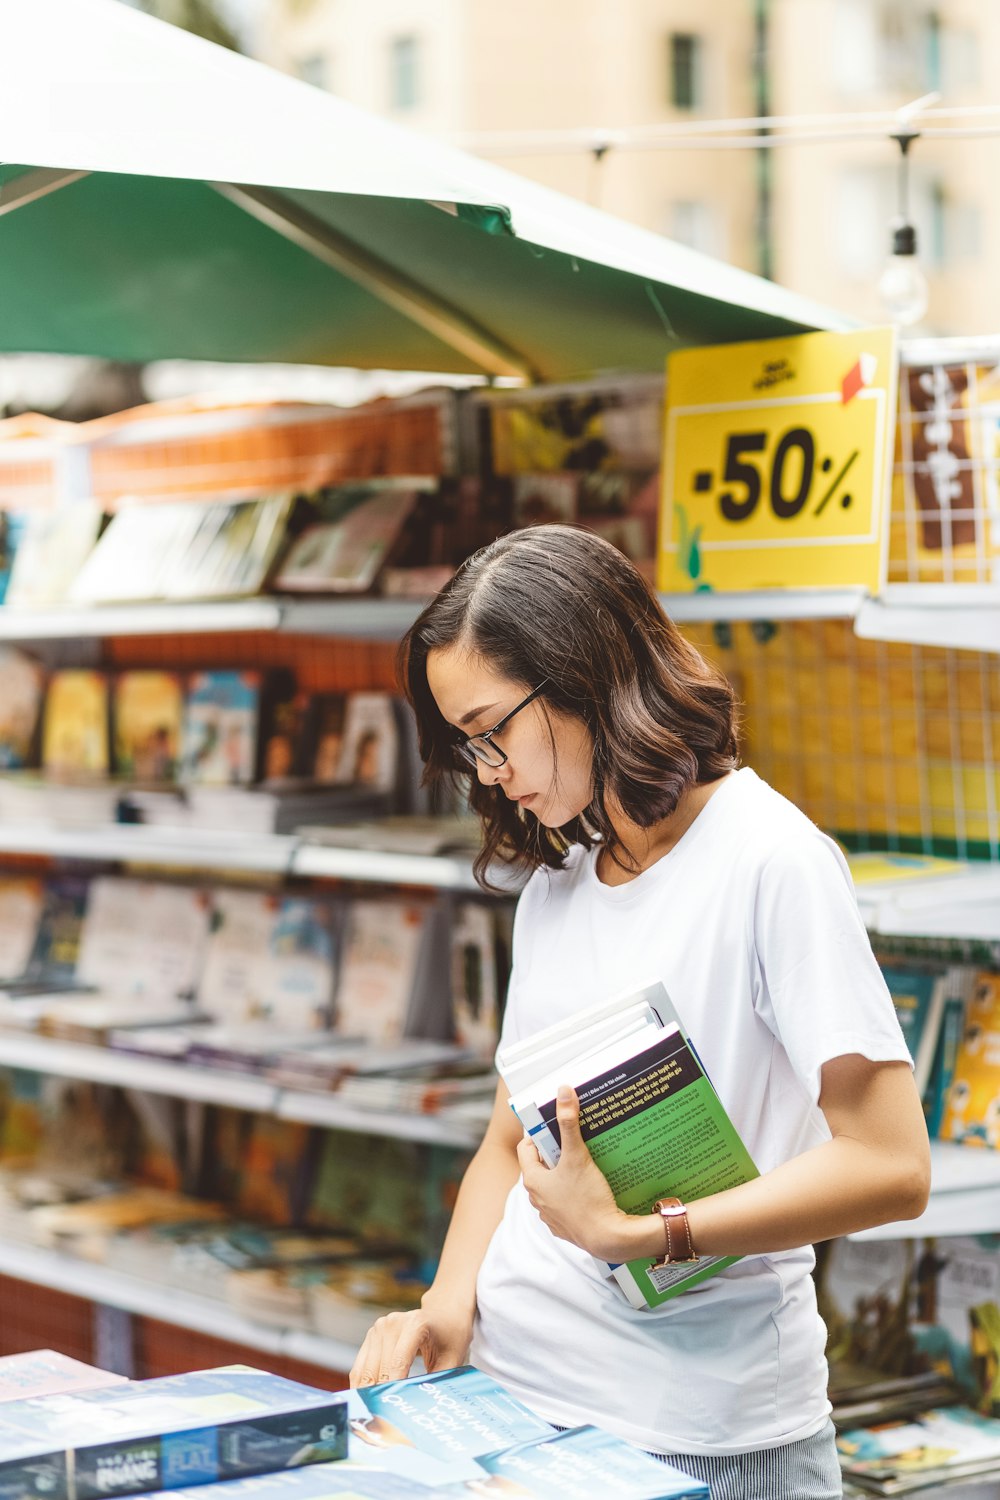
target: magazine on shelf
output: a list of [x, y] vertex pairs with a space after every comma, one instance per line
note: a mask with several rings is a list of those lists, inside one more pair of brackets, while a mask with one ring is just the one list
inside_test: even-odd
[[282, 591], [301, 593], [362, 593], [370, 590], [418, 497], [416, 491], [394, 484], [360, 486], [353, 493], [345, 489], [337, 492], [338, 501], [349, 506], [337, 519], [320, 520], [310, 526], [293, 542], [275, 577], [275, 588]]
[[25, 653], [13, 647], [0, 647], [0, 771], [20, 770], [34, 764], [37, 752], [37, 742], [45, 685], [45, 672], [41, 665]]
[[395, 1044], [407, 1035], [447, 1040], [451, 1029], [446, 996], [440, 976], [448, 971], [447, 920], [443, 910], [429, 902], [356, 898], [349, 903], [344, 927], [341, 965], [334, 1004], [337, 1031], [374, 1042]]
[[0, 1403], [66, 1392], [102, 1388], [125, 1383], [125, 1377], [96, 1367], [52, 1350], [43, 1349], [0, 1356]]
[[335, 971], [333, 915], [330, 903], [318, 899], [247, 890], [219, 889], [213, 894], [211, 930], [198, 989], [200, 1007], [216, 1021], [232, 1023], [273, 1021], [284, 1029], [326, 1028], [330, 1020]]
[[948, 973], [934, 966], [917, 964], [905, 965], [895, 962], [882, 965], [882, 970], [904, 1038], [914, 1064], [914, 1081], [918, 1092], [922, 1097], [928, 1085], [949, 986]]
[[100, 505], [91, 501], [78, 500], [51, 510], [34, 511], [27, 518], [13, 563], [4, 602], [10, 608], [45, 609], [63, 605], [77, 574], [95, 547], [104, 519]]
[[437, 855], [455, 852], [475, 853], [482, 842], [481, 827], [477, 819], [455, 816], [409, 815], [394, 815], [374, 821], [343, 823], [334, 828], [318, 825], [305, 825], [298, 830], [308, 842], [336, 847], [418, 855]]
[[955, 966], [949, 970], [949, 984], [929, 1079], [923, 1098], [923, 1105], [929, 1137], [933, 1140], [940, 1138], [965, 1026], [966, 1007], [975, 981], [975, 970], [969, 966]]
[[[545, 1162], [554, 1167], [560, 1152], [555, 1093], [561, 1083], [575, 1087], [580, 1103], [581, 1133], [597, 1165], [607, 1177], [619, 1207], [630, 1213], [647, 1214], [656, 1198], [673, 1195], [687, 1202], [752, 1180], [758, 1172], [678, 1021], [670, 1019], [676, 1013], [663, 985], [651, 985], [639, 994], [596, 1006], [500, 1054], [498, 1065], [511, 1093], [510, 1104]], [[731, 1264], [740, 1257], [701, 1257], [697, 1261], [660, 1265], [646, 1257], [608, 1268], [633, 1307], [656, 1307]]]
[[50, 1500], [97, 1500], [101, 1497], [149, 1492], [197, 1479], [204, 1482], [340, 1459], [347, 1454], [347, 1407], [344, 1397], [241, 1366], [133, 1382], [114, 1387], [7, 1403], [0, 1407], [0, 1489], [6, 1500], [34, 1500], [40, 1493]]
[[492, 1060], [499, 1038], [502, 997], [497, 948], [497, 929], [494, 909], [483, 902], [464, 901], [456, 904], [452, 926], [452, 965], [451, 980], [454, 1032], [457, 1041], [483, 1060]]
[[179, 767], [184, 709], [184, 678], [180, 673], [157, 671], [129, 671], [119, 674], [112, 683], [112, 716], [115, 774], [137, 781], [152, 784], [174, 781]]
[[388, 794], [394, 791], [399, 777], [400, 735], [397, 719], [397, 707], [391, 694], [358, 692], [349, 695], [346, 709], [338, 781], [357, 787]]
[[4, 874], [0, 876], [0, 984], [19, 981], [28, 971], [38, 938], [44, 908], [45, 892], [42, 880], [37, 876], [23, 876]]
[[194, 887], [122, 877], [98, 876], [91, 880], [80, 942], [76, 976], [81, 983], [116, 997], [133, 994], [164, 1000], [193, 995], [202, 966], [211, 920], [211, 903], [206, 892]]
[[185, 707], [181, 775], [186, 782], [202, 785], [243, 785], [253, 781], [256, 767], [258, 729], [263, 679], [259, 672], [214, 670], [197, 673], [190, 678]]
[[1000, 995], [1000, 973], [984, 971], [975, 975], [966, 1011], [964, 1032], [956, 1054], [953, 1079], [947, 1095], [940, 1132], [941, 1139], [957, 1141], [969, 1146], [1000, 1147]]
[[103, 673], [85, 670], [65, 669], [53, 672], [49, 679], [43, 718], [41, 759], [43, 770], [54, 776], [107, 777], [110, 769], [108, 679]]
[[844, 1477], [873, 1494], [892, 1495], [932, 1489], [976, 1476], [1000, 1476], [1000, 1420], [984, 1416], [965, 1406], [930, 1409], [916, 1416], [873, 1425], [846, 1429], [838, 1434], [837, 1445]]

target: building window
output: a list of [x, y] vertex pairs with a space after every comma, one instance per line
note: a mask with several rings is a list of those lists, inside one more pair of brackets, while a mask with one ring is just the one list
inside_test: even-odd
[[417, 107], [419, 100], [419, 42], [414, 35], [395, 37], [390, 43], [390, 105], [394, 110], [411, 110]]
[[702, 253], [718, 257], [724, 253], [722, 229], [716, 205], [704, 200], [676, 200], [669, 206], [667, 217], [667, 234], [672, 239]]
[[328, 59], [323, 54], [312, 54], [298, 60], [295, 66], [298, 77], [303, 81], [313, 86], [323, 89], [330, 88]]
[[686, 110], [694, 109], [702, 105], [702, 38], [690, 33], [672, 33], [668, 39], [668, 101], [674, 108]]

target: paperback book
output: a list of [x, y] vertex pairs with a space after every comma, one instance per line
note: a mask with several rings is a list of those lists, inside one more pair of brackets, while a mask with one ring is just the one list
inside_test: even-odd
[[888, 987], [902, 1032], [914, 1064], [914, 1079], [918, 1092], [922, 1097], [928, 1085], [948, 987], [947, 974], [930, 966], [882, 965], [882, 973]]
[[119, 674], [114, 683], [112, 711], [115, 771], [118, 775], [137, 781], [157, 783], [174, 781], [179, 764], [184, 706], [184, 679], [179, 673], [152, 671], [130, 671]]
[[965, 1020], [965, 1029], [956, 1054], [953, 1080], [949, 1089], [940, 1133], [942, 1138], [973, 1146], [1000, 1147], [1000, 973], [982, 972], [974, 980]]
[[21, 770], [35, 763], [38, 730], [41, 714], [45, 682], [44, 669], [29, 656], [15, 648], [3, 647], [0, 651], [0, 771]]
[[859, 1487], [874, 1494], [893, 1495], [931, 1489], [978, 1476], [1000, 1476], [1000, 1422], [960, 1405], [926, 1411], [916, 1417], [845, 1430], [838, 1435], [837, 1444], [844, 1476]]
[[344, 1458], [347, 1452], [347, 1410], [345, 1398], [245, 1367], [231, 1367], [8, 1403], [0, 1407], [0, 1495], [5, 1500], [95, 1500], [99, 1497], [141, 1493]]
[[[638, 1001], [631, 997], [599, 1006], [532, 1038], [536, 1052], [525, 1057], [524, 1047], [504, 1050], [498, 1061], [511, 1093], [510, 1104], [545, 1162], [554, 1167], [561, 1154], [555, 1092], [561, 1083], [575, 1087], [580, 1104], [580, 1130], [596, 1163], [607, 1178], [620, 1208], [629, 1213], [648, 1214], [656, 1198], [672, 1195], [689, 1202], [756, 1178], [757, 1170], [678, 1021], [662, 1019], [676, 1014], [663, 986], [651, 986]], [[609, 1268], [632, 1306], [654, 1308], [735, 1262], [738, 1257], [707, 1257], [663, 1265], [645, 1258]], [[520, 1082], [529, 1071], [531, 1082]]]
[[242, 785], [254, 780], [262, 683], [259, 672], [205, 671], [191, 677], [185, 708], [181, 775], [185, 781], [204, 785]]
[[110, 767], [109, 736], [109, 695], [107, 678], [100, 672], [69, 669], [54, 672], [50, 677], [44, 711], [41, 760], [44, 770], [54, 776], [107, 777]]

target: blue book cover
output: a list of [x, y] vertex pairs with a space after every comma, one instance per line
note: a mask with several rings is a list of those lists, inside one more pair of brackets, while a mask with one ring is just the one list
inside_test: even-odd
[[961, 995], [949, 995], [946, 1001], [930, 1076], [923, 1102], [928, 1134], [933, 1139], [938, 1138], [944, 1118], [949, 1093], [954, 1077], [956, 1061], [965, 1026], [965, 1001]]
[[945, 978], [941, 973], [930, 968], [885, 966], [882, 970], [909, 1051], [914, 1063], [914, 1076], [918, 1092], [922, 1095], [929, 1081], [943, 1007]]
[[0, 1408], [0, 1500], [82, 1500], [180, 1487], [344, 1458], [347, 1452], [347, 1405], [343, 1394], [333, 1394], [240, 1365], [128, 1384], [124, 1386], [11, 1402]]
[[261, 700], [261, 678], [258, 672], [214, 670], [195, 674], [190, 680], [184, 711], [181, 778], [202, 785], [243, 785], [253, 781], [256, 769], [258, 724]]
[[335, 1500], [407, 1500], [435, 1500], [442, 1491], [411, 1479], [365, 1467], [349, 1460], [331, 1464], [321, 1464], [209, 1485], [154, 1493], [150, 1500]]
[[553, 1434], [552, 1426], [538, 1418], [488, 1376], [468, 1365], [449, 1370], [369, 1387], [350, 1393], [350, 1461], [436, 1486], [484, 1477], [476, 1462], [479, 1455]]
[[694, 1478], [598, 1428], [585, 1425], [477, 1458], [487, 1474], [508, 1482], [505, 1487], [496, 1486], [496, 1493], [536, 1500], [549, 1500], [555, 1497], [618, 1497], [622, 1500], [709, 1500], [709, 1485]]

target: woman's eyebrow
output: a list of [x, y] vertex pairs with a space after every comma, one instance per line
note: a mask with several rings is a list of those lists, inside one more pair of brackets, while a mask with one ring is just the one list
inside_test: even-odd
[[477, 707], [460, 718], [459, 723], [462, 727], [470, 723], [482, 714], [497, 706], [496, 702]]

